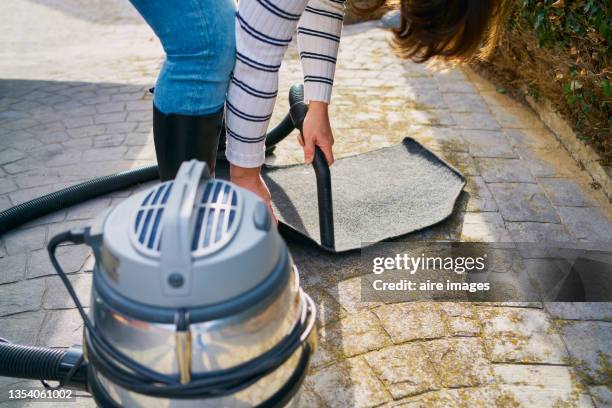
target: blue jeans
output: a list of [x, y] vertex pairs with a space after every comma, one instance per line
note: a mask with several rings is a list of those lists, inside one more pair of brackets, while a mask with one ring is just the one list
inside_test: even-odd
[[162, 112], [168, 114], [173, 113], [187, 115], [205, 115], [219, 111], [224, 105], [230, 77], [235, 61], [235, 20], [236, 6], [234, 0], [130, 0], [161, 41], [166, 57], [155, 87], [154, 104]]

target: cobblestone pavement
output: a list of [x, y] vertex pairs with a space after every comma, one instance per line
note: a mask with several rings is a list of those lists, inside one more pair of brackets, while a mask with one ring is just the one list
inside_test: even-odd
[[[610, 359], [612, 352], [612, 308], [610, 304], [532, 304], [412, 303], [388, 304], [360, 302], [359, 277], [354, 274], [360, 257], [348, 255], [332, 257], [306, 247], [291, 247], [308, 291], [316, 298], [320, 311], [320, 347], [305, 386], [303, 406], [355, 407], [496, 406], [513, 407], [612, 406]], [[388, 45], [388, 34], [371, 22], [346, 27], [341, 48], [332, 111], [337, 157], [354, 154], [397, 143], [408, 134], [429, 147], [465, 173], [469, 182], [454, 215], [444, 223], [409, 238], [414, 239], [511, 242], [575, 241], [609, 241], [612, 236], [611, 206], [537, 118], [468, 69], [438, 71], [395, 58]], [[146, 91], [152, 85], [161, 60], [161, 49], [152, 34], [123, 0], [90, 3], [84, 0], [5, 0], [0, 3], [0, 210], [82, 180], [154, 162], [151, 128], [150, 98]], [[52, 234], [81, 224], [134, 192], [130, 190], [115, 193], [34, 221], [0, 238], [0, 335], [16, 342], [53, 346], [80, 344], [82, 323], [50, 265], [44, 248]], [[93, 259], [87, 250], [77, 247], [63, 247], [59, 254], [84, 304], [88, 303]], [[293, 46], [281, 71], [281, 90], [300, 80], [299, 62]], [[287, 163], [300, 161], [301, 149], [290, 139], [279, 147], [272, 161]], [[0, 377], [0, 390], [28, 384]], [[273, 117], [277, 121], [288, 109], [283, 97]], [[91, 399], [83, 395], [75, 406], [94, 406]], [[31, 406], [12, 403], [0, 401], [1, 406]]]

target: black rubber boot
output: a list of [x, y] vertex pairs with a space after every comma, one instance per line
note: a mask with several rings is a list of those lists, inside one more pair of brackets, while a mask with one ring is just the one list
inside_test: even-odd
[[173, 180], [182, 162], [194, 159], [206, 162], [212, 175], [214, 175], [215, 164], [220, 135], [224, 125], [224, 109], [212, 114], [200, 116], [193, 116], [177, 114], [164, 114], [153, 105], [153, 127], [154, 141], [160, 177], [161, 181]]

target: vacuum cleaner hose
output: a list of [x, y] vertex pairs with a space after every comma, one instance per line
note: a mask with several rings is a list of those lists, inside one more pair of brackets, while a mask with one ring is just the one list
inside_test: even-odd
[[267, 134], [265, 144], [267, 150], [276, 145], [290, 134], [295, 128], [292, 120], [290, 114], [287, 114], [278, 125], [277, 125]]
[[136, 184], [159, 178], [156, 164], [145, 167], [129, 170], [111, 175], [100, 177], [42, 196], [0, 212], [0, 235], [24, 223], [48, 214], [104, 194], [127, 188]]
[[[321, 245], [328, 249], [333, 250], [335, 246], [332, 196], [331, 177], [330, 169], [324, 154], [319, 146], [315, 146], [315, 153], [313, 161], [313, 167], [317, 183], [317, 192], [319, 216], [319, 224]], [[294, 127], [298, 129], [302, 138], [303, 124], [308, 108], [304, 101], [304, 89], [302, 85], [294, 85], [290, 88], [289, 97], [290, 110], [289, 114], [292, 120]]]
[[82, 353], [80, 349], [59, 349], [21, 345], [0, 341], [0, 376], [26, 379], [59, 381], [62, 386], [70, 386], [71, 388], [86, 389], [86, 368], [87, 364], [82, 361]]
[[56, 381], [62, 380], [59, 368], [66, 350], [21, 345], [4, 342], [0, 344], [0, 359], [3, 363], [0, 367], [0, 376], [15, 377], [29, 379], [46, 379]]

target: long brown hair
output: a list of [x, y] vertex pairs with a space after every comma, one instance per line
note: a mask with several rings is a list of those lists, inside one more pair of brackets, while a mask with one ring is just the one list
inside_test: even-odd
[[493, 50], [500, 33], [504, 18], [510, 5], [511, 0], [401, 0], [401, 27], [396, 30], [394, 43], [398, 52], [404, 57], [409, 58], [416, 62], [424, 62], [433, 57], [440, 57], [446, 60], [454, 60], [467, 61], [475, 56], [485, 57]]

